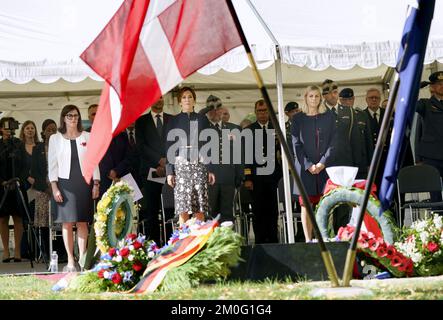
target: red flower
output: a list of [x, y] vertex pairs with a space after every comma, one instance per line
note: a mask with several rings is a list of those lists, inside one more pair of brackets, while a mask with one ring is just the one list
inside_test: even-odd
[[112, 257], [115, 255], [116, 251], [116, 249], [114, 248], [110, 248], [108, 252], [108, 254]]
[[132, 233], [130, 234], [128, 234], [126, 238], [129, 240], [133, 240], [137, 238], [137, 235]]
[[133, 243], [134, 249], [138, 250], [136, 249], [138, 249], [142, 247], [142, 244], [140, 242], [136, 241]]
[[380, 244], [378, 240], [376, 239], [370, 239], [368, 242], [368, 246], [371, 251], [376, 251], [378, 248]]
[[82, 142], [81, 145], [81, 146], [85, 147], [87, 145], [86, 142]]
[[106, 269], [100, 269], [97, 273], [97, 274], [99, 278], [104, 278], [103, 272], [104, 274], [105, 270]]
[[386, 250], [387, 255], [385, 256], [389, 259], [393, 259], [394, 256], [397, 255], [397, 251], [394, 246], [390, 245], [389, 245]]
[[350, 226], [345, 226], [347, 227], [340, 227], [340, 228], [337, 235], [339, 239], [340, 240], [344, 241], [348, 241], [351, 240], [354, 230], [354, 228]]
[[395, 267], [399, 267], [402, 263], [402, 259], [403, 260], [399, 255], [395, 254], [394, 254], [391, 259], [391, 266]]
[[433, 242], [429, 242], [427, 245], [427, 249], [432, 253], [438, 251], [439, 249], [439, 248], [438, 244]]
[[125, 257], [129, 255], [129, 251], [130, 252], [128, 248], [125, 247], [121, 249], [120, 252], [120, 256]]
[[383, 258], [381, 257], [386, 257], [387, 255], [386, 244], [384, 243], [380, 243], [377, 249], [376, 248], [376, 253], [378, 257]]
[[139, 272], [143, 267], [142, 263], [140, 261], [136, 261], [133, 265], [132, 267], [134, 271]]
[[121, 275], [117, 272], [113, 274], [111, 278], [111, 279], [114, 284], [118, 284], [121, 283], [122, 279]]
[[364, 238], [365, 237], [361, 237], [359, 238], [357, 243], [359, 248], [365, 249], [369, 247], [368, 239]]
[[408, 275], [412, 275], [413, 273], [413, 263], [411, 259], [406, 260], [408, 261], [406, 267], [406, 272]]

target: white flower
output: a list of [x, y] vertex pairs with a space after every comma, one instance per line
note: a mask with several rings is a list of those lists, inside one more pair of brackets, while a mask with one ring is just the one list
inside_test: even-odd
[[153, 251], [149, 251], [148, 254], [148, 258], [153, 258], [155, 254]]
[[427, 231], [424, 231], [420, 233], [420, 238], [422, 242], [422, 243], [426, 243], [428, 242], [429, 234]]
[[103, 273], [103, 277], [106, 279], [110, 279], [110, 272], [106, 271]]
[[128, 257], [129, 262], [130, 261], [133, 261], [134, 257], [131, 253]]
[[121, 262], [122, 261], [122, 257], [119, 255], [116, 256], [112, 259], [117, 262]]
[[438, 215], [434, 215], [433, 222], [435, 226], [437, 229], [441, 229], [443, 225], [443, 220], [442, 216]]
[[133, 245], [129, 245], [131, 246], [128, 246], [128, 248], [130, 251], [134, 250], [134, 246]]

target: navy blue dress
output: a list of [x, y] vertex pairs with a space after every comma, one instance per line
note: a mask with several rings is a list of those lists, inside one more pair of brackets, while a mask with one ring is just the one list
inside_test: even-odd
[[[311, 166], [318, 163], [322, 163], [327, 167], [330, 165], [334, 155], [334, 149], [333, 144], [335, 133], [335, 115], [330, 111], [313, 116], [309, 116], [302, 112], [295, 115], [292, 121], [291, 130], [294, 152], [296, 156], [295, 165], [296, 170], [299, 175], [308, 195], [311, 196], [321, 195], [328, 178], [326, 170], [322, 170], [318, 175], [311, 174], [308, 170]], [[300, 193], [295, 183], [295, 187], [294, 194], [299, 195]]]

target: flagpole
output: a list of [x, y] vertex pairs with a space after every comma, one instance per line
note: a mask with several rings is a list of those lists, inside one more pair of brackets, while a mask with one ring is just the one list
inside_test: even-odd
[[354, 233], [347, 254], [343, 274], [343, 286], [350, 286], [350, 281], [352, 277], [352, 272], [356, 254], [357, 243], [368, 202], [371, 191], [371, 187], [374, 182], [378, 168], [389, 129], [390, 123], [394, 109], [395, 100], [397, 95], [400, 83], [400, 79], [397, 71], [395, 78], [393, 87], [388, 98], [388, 102], [380, 129], [376, 145], [370, 166], [365, 188], [363, 200], [359, 207], [360, 208]]
[[303, 202], [306, 207], [309, 218], [311, 221], [313, 226], [313, 230], [319, 244], [323, 261], [330, 280], [334, 288], [340, 286], [335, 266], [331, 255], [324, 242], [314, 215], [312, 206], [309, 200], [304, 187], [299, 176], [296, 171], [294, 165], [294, 160], [281, 130], [274, 110], [266, 88], [259, 72], [243, 30], [232, 2], [232, 0], [226, 0], [228, 6], [246, 52], [258, 86], [265, 101], [269, 112], [271, 122], [276, 130], [277, 137], [288, 160], [288, 164], [290, 172], [300, 192]]

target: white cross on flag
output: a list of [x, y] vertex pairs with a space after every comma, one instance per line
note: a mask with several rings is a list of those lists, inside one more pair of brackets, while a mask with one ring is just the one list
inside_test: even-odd
[[241, 40], [225, 0], [125, 0], [108, 24], [86, 50], [81, 54], [81, 58], [98, 74], [106, 81], [102, 91], [98, 111], [91, 132], [91, 137], [83, 163], [85, 180], [89, 183], [93, 171], [105, 153], [113, 137], [130, 125], [149, 107], [170, 90], [194, 72], [237, 46], [241, 45]]

